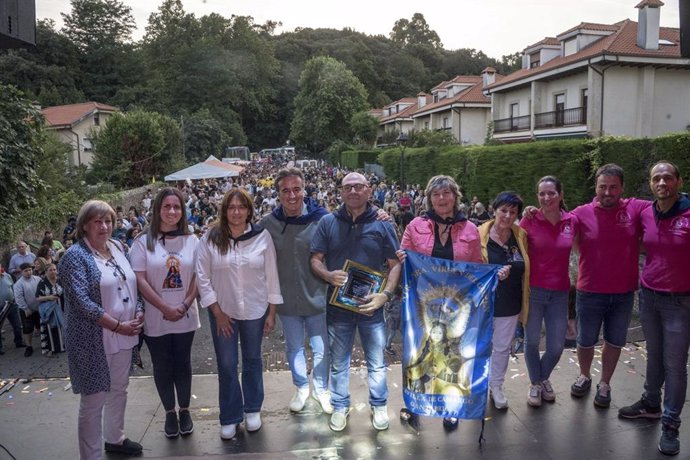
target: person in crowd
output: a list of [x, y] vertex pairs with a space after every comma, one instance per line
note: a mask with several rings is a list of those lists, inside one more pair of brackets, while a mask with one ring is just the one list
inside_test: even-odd
[[650, 170], [650, 187], [655, 199], [653, 205], [643, 210], [641, 219], [643, 235], [642, 240], [646, 255], [641, 275], [640, 320], [646, 341], [647, 355], [644, 391], [640, 400], [630, 406], [619, 408], [619, 416], [623, 418], [646, 418], [662, 420], [662, 432], [658, 446], [660, 452], [667, 455], [677, 455], [680, 450], [679, 428], [681, 423], [681, 414], [686, 398], [688, 374], [687, 368], [690, 343], [690, 278], [687, 274], [687, 264], [690, 259], [690, 200], [686, 194], [680, 193], [683, 183], [678, 166], [664, 160], [653, 165]]
[[23, 329], [25, 348], [24, 357], [30, 357], [33, 353], [33, 344], [32, 340], [34, 331], [40, 331], [40, 326], [39, 303], [36, 299], [36, 292], [41, 279], [39, 276], [34, 275], [32, 265], [28, 263], [22, 263], [19, 267], [21, 271], [21, 277], [17, 279], [13, 287], [14, 297], [20, 312], [20, 316]]
[[58, 282], [58, 272], [57, 267], [54, 263], [50, 263], [46, 268], [45, 275], [38, 285], [36, 292], [36, 299], [39, 303], [39, 313], [41, 325], [41, 348], [42, 354], [47, 355], [64, 351], [63, 326], [64, 326], [63, 305], [63, 288]]
[[[25, 345], [23, 341], [21, 320], [18, 308], [14, 298], [14, 292], [13, 288], [14, 282], [11, 275], [4, 270], [4, 267], [0, 261], [0, 312], [7, 303], [7, 310], [4, 317], [10, 322], [14, 336], [15, 348], [24, 348]], [[0, 355], [4, 354], [2, 338], [2, 329], [3, 321], [0, 321]]]
[[138, 288], [145, 301], [144, 339], [150, 351], [156, 388], [166, 415], [164, 430], [165, 436], [169, 438], [191, 434], [194, 429], [190, 409], [192, 378], [191, 351], [195, 331], [201, 327], [196, 299], [197, 291], [195, 268], [198, 238], [189, 232], [185, 217], [186, 213], [184, 200], [181, 192], [173, 188], [162, 188], [153, 201], [151, 222], [144, 232], [134, 240], [130, 253], [131, 266], [136, 274]]
[[136, 207], [137, 206], [130, 206], [128, 213], [128, 220], [133, 228], [137, 223], [142, 228], [148, 224], [144, 216], [140, 214]]
[[489, 380], [490, 394], [496, 409], [507, 409], [508, 402], [503, 389], [503, 385], [509, 361], [511, 346], [519, 319], [524, 324], [528, 315], [529, 301], [529, 261], [526, 232], [515, 222], [522, 212], [523, 202], [520, 196], [515, 192], [508, 191], [499, 193], [491, 205], [496, 210], [494, 219], [488, 221], [479, 227], [483, 262], [500, 265], [507, 269], [508, 275], [498, 286], [495, 294], [491, 365]]
[[471, 223], [472, 222], [477, 226], [481, 225], [491, 219], [491, 217], [487, 211], [485, 207], [481, 202], [476, 202], [473, 207], [470, 218]]
[[135, 224], [128, 230], [127, 231], [125, 235], [125, 242], [130, 249], [133, 245], [135, 238], [141, 233], [142, 229], [142, 228], [139, 224]]
[[592, 202], [578, 207], [571, 212], [578, 218], [577, 246], [580, 254], [576, 296], [577, 340], [577, 352], [580, 374], [571, 387], [571, 394], [576, 397], [583, 397], [589, 392], [592, 382], [591, 367], [594, 356], [594, 348], [598, 341], [603, 326], [602, 370], [593, 403], [596, 407], [607, 408], [611, 401], [611, 380], [626, 339], [639, 278], [639, 248], [642, 229], [640, 222], [643, 210], [650, 206], [650, 202], [633, 198], [622, 199], [624, 188], [624, 173], [622, 168], [614, 164], [607, 164], [597, 170], [595, 176], [595, 197]]
[[296, 391], [289, 404], [290, 411], [299, 412], [303, 409], [310, 392], [305, 345], [305, 337], [307, 338], [313, 355], [313, 396], [320, 405], [324, 413], [331, 414], [333, 410], [328, 389], [329, 362], [326, 320], [326, 298], [327, 284], [312, 273], [309, 260], [309, 246], [320, 219], [328, 213], [324, 208], [317, 205], [315, 201], [305, 196], [303, 172], [296, 168], [288, 168], [279, 170], [274, 181], [281, 204], [261, 220], [260, 224], [270, 233], [276, 250], [283, 303], [276, 307], [283, 327], [287, 357]]
[[[459, 208], [462, 195], [456, 182], [452, 177], [444, 175], [433, 176], [428, 182], [425, 191], [428, 210], [420, 216], [414, 218], [406, 228], [404, 232], [398, 256], [403, 263], [405, 257], [404, 250], [410, 250], [429, 256], [448, 260], [481, 263], [482, 261], [480, 240], [477, 228]], [[443, 421], [443, 426], [448, 429], [455, 429], [458, 424], [458, 419], [454, 417], [446, 417]]]
[[[262, 357], [261, 348], [262, 336], [274, 329], [277, 304], [283, 303], [279, 282], [275, 250], [270, 234], [262, 228], [251, 223], [254, 212], [251, 196], [244, 189], [234, 188], [225, 195], [222, 201], [218, 220], [211, 226], [198, 247], [197, 278], [202, 307], [208, 308], [210, 324], [218, 366], [220, 419], [222, 440], [235, 437], [237, 425], [244, 419], [246, 431], [258, 431], [261, 427], [261, 410], [264, 398]], [[240, 342], [242, 351], [242, 384], [240, 385], [238, 366], [238, 351]]]
[[66, 245], [67, 241], [71, 241], [72, 245], [76, 239], [76, 216], [69, 216], [67, 224], [63, 230], [63, 234], [62, 241], [63, 245]]
[[21, 277], [22, 273], [20, 266], [25, 263], [33, 264], [36, 257], [36, 255], [29, 250], [28, 245], [25, 241], [19, 240], [16, 245], [17, 252], [11, 256], [8, 267], [8, 271], [15, 281]]
[[[541, 406], [542, 401], [554, 402], [557, 396], [549, 379], [562, 354], [567, 326], [568, 295], [570, 290], [569, 259], [577, 229], [577, 218], [566, 210], [562, 185], [555, 176], [545, 176], [537, 182], [537, 197], [540, 208], [531, 218], [523, 217], [519, 225], [527, 231], [528, 253], [530, 264], [530, 294], [529, 311], [525, 328], [525, 359], [531, 384], [528, 393], [527, 401], [530, 406], [537, 407]], [[541, 339], [542, 323], [546, 331], [546, 349], [541, 358], [539, 348]]]
[[144, 213], [148, 213], [151, 207], [153, 200], [153, 194], [151, 189], [147, 189], [143, 197], [141, 202]]
[[47, 239], [51, 240], [50, 247], [55, 251], [54, 258], [58, 254], [65, 249], [63, 244], [58, 240], [54, 240], [53, 232], [50, 230], [46, 230], [44, 233], [44, 240]]
[[[372, 191], [366, 179], [361, 173], [350, 173], [342, 178], [341, 189], [343, 204], [336, 212], [321, 218], [311, 243], [311, 267], [314, 273], [329, 284], [329, 300], [333, 288], [344, 285], [348, 275], [342, 269], [348, 259], [377, 271], [385, 266], [388, 270], [388, 285], [397, 287], [400, 277], [400, 264], [395, 253], [398, 243], [393, 224], [377, 220], [377, 213], [369, 202]], [[357, 312], [338, 307], [329, 303], [327, 307], [327, 323], [331, 361], [330, 385], [334, 410], [329, 425], [333, 431], [341, 431], [346, 428], [350, 405], [349, 381], [352, 350], [356, 330], [358, 331], [365, 353], [368, 373], [369, 401], [372, 412], [372, 424], [376, 430], [386, 430], [389, 425], [387, 406], [388, 389], [383, 351], [385, 344], [385, 330], [382, 306], [393, 297], [389, 290], [382, 293], [371, 294]]]
[[81, 395], [78, 422], [79, 451], [81, 459], [101, 459], [103, 446], [106, 452], [134, 455], [142, 453], [142, 445], [124, 436], [124, 418], [133, 348], [137, 346], [143, 325], [144, 314], [137, 301], [136, 277], [125, 255], [124, 249], [118, 242], [110, 240], [116, 212], [106, 203], [98, 200], [89, 200], [80, 209], [76, 223], [76, 242], [62, 257], [59, 268], [65, 302], [65, 342], [73, 393]]
[[44, 258], [39, 256], [34, 260], [33, 267], [33, 274], [41, 278], [45, 276], [46, 271], [48, 267], [52, 262]]
[[114, 230], [113, 228], [112, 238], [119, 241], [126, 238], [127, 227], [126, 227], [122, 218], [116, 218], [115, 225]]

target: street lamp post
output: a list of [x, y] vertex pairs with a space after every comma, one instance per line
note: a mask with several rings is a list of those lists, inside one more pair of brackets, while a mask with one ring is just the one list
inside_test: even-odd
[[405, 189], [405, 149], [408, 138], [407, 134], [401, 131], [399, 135], [396, 140], [397, 143], [400, 147], [401, 152], [400, 153], [400, 179], [401, 193], [404, 193]]

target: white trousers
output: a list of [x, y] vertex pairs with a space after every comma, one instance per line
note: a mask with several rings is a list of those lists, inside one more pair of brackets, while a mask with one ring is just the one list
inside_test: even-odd
[[111, 385], [109, 392], [103, 392], [87, 395], [81, 395], [78, 422], [79, 447], [81, 460], [101, 460], [103, 453], [103, 441], [110, 443], [119, 444], [125, 439], [124, 432], [124, 416], [127, 399], [127, 392], [132, 353], [131, 348], [114, 354], [107, 354], [106, 358], [109, 366]]
[[519, 315], [514, 316], [500, 317], [494, 317], [493, 324], [494, 327], [492, 339], [492, 349], [491, 364], [489, 382], [490, 387], [496, 387], [503, 384], [509, 361], [511, 344], [515, 334]]

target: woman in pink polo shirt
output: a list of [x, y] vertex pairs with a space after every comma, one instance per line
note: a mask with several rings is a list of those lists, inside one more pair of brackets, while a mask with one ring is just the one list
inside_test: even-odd
[[[519, 225], [527, 232], [528, 252], [530, 263], [530, 300], [529, 311], [525, 327], [525, 359], [531, 383], [527, 401], [530, 406], [537, 407], [541, 405], [542, 399], [549, 402], [555, 401], [555, 393], [549, 379], [551, 373], [560, 359], [563, 350], [567, 324], [568, 295], [570, 287], [569, 268], [569, 259], [576, 232], [576, 218], [566, 210], [563, 198], [562, 183], [554, 176], [545, 176], [537, 182], [537, 196], [540, 208], [531, 218], [524, 216]], [[540, 358], [539, 347], [543, 322], [546, 332], [546, 350]]]

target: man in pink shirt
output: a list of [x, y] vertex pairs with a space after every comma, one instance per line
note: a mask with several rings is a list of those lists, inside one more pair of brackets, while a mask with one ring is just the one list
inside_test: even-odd
[[595, 187], [596, 195], [592, 202], [578, 207], [572, 213], [577, 216], [579, 223], [577, 241], [580, 252], [576, 301], [578, 329], [577, 346], [580, 374], [571, 388], [571, 394], [576, 397], [583, 397], [589, 392], [591, 385], [591, 367], [595, 348], [603, 324], [604, 342], [602, 353], [602, 374], [593, 403], [596, 407], [608, 408], [611, 401], [610, 381], [616, 367], [622, 348], [626, 343], [627, 331], [634, 302], [634, 294], [638, 287], [639, 243], [642, 232], [640, 220], [642, 211], [650, 206], [650, 202], [633, 198], [623, 199], [624, 181], [623, 168], [614, 164], [607, 164], [598, 169], [595, 176]]
[[[660, 452], [667, 455], [677, 455], [680, 450], [679, 432], [681, 412], [686, 399], [688, 350], [690, 346], [690, 277], [687, 272], [690, 255], [690, 200], [686, 194], [678, 193], [682, 186], [682, 180], [678, 167], [667, 161], [660, 161], [650, 169], [650, 187], [656, 199], [653, 204], [642, 212], [642, 242], [647, 255], [641, 276], [640, 319], [647, 344], [647, 357], [645, 389], [640, 400], [632, 405], [619, 409], [619, 418], [662, 418], [662, 433], [658, 446]], [[664, 386], [663, 413], [661, 406], [661, 391]]]

